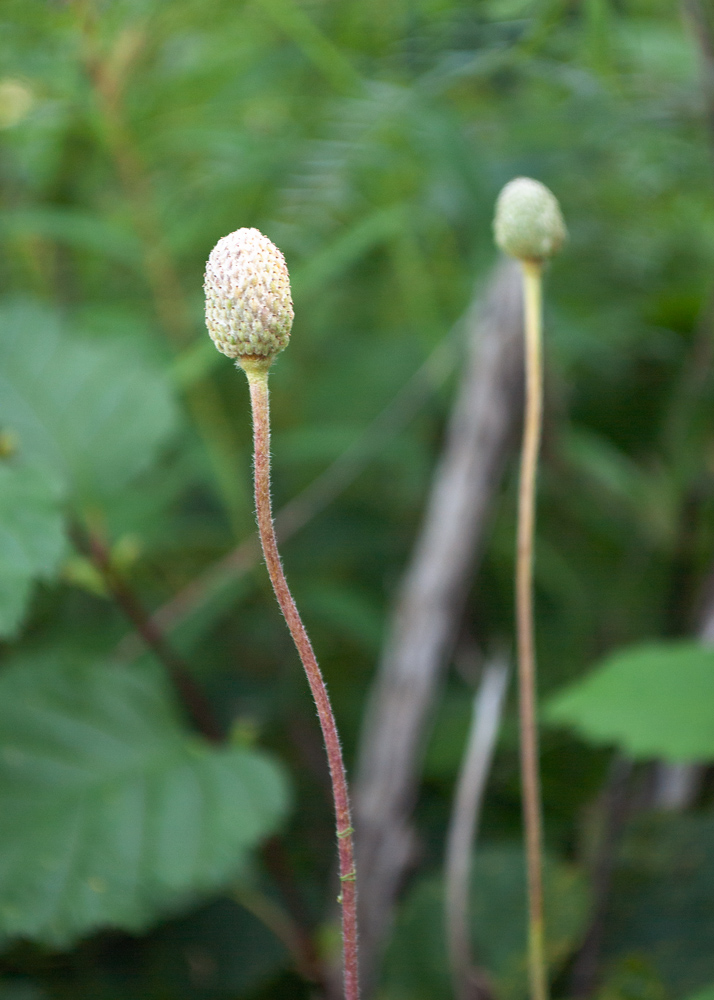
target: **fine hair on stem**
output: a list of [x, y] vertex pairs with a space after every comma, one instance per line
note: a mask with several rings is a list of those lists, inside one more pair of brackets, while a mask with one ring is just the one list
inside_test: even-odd
[[272, 517], [270, 490], [270, 436], [268, 370], [265, 364], [252, 364], [243, 359], [241, 364], [248, 378], [253, 418], [255, 494], [256, 510], [260, 537], [267, 568], [276, 597], [287, 623], [307, 676], [318, 714], [327, 752], [335, 807], [341, 890], [338, 898], [342, 908], [342, 924], [345, 1000], [355, 1000], [359, 997], [356, 902], [356, 877], [349, 797], [346, 776], [338, 734], [326, 687], [310, 641], [288, 586], [279, 555]]

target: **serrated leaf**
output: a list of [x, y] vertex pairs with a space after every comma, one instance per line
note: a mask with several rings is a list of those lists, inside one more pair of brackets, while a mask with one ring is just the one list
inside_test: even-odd
[[37, 578], [49, 578], [56, 572], [65, 549], [65, 541], [59, 491], [56, 483], [38, 470], [12, 461], [0, 462], [0, 636], [10, 636], [15, 632], [23, 616], [30, 594], [32, 581]]
[[551, 699], [545, 707], [544, 718], [551, 723], [569, 726], [585, 738], [597, 743], [617, 744], [633, 757], [644, 759], [658, 757], [675, 761], [700, 761], [714, 758], [714, 650], [694, 641], [654, 643], [628, 648], [608, 657], [583, 679], [571, 685]]
[[264, 755], [240, 747], [217, 748], [185, 734], [175, 714], [172, 697], [160, 677], [137, 668], [52, 661], [15, 663], [0, 674], [0, 934], [6, 938], [26, 937], [60, 948], [102, 926], [138, 931], [201, 894], [218, 889], [237, 873], [249, 849], [277, 826], [286, 809], [286, 789], [282, 772]]
[[127, 346], [113, 341], [92, 341], [76, 337], [63, 328], [54, 312], [29, 301], [5, 305], [0, 312], [0, 425], [13, 431], [18, 437], [21, 458], [58, 474], [73, 494], [84, 500], [109, 495], [123, 487], [150, 463], [174, 427], [176, 414], [168, 381], [142, 358], [133, 356]]

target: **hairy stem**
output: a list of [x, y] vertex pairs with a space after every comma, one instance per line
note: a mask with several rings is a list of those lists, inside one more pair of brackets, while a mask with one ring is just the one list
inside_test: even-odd
[[540, 791], [538, 737], [536, 710], [536, 671], [534, 641], [533, 588], [533, 551], [536, 477], [542, 418], [542, 371], [541, 348], [542, 333], [541, 264], [533, 261], [523, 261], [525, 336], [526, 398], [519, 490], [516, 580], [516, 599], [522, 790], [527, 862], [528, 904], [529, 977], [531, 1000], [547, 1000], [548, 995], [543, 906], [542, 861], [542, 827]]
[[273, 588], [304, 667], [315, 703], [326, 746], [335, 806], [341, 889], [345, 1000], [359, 1000], [358, 974], [355, 865], [348, 789], [338, 734], [325, 684], [309, 639], [288, 586], [280, 560], [272, 518], [270, 491], [270, 441], [268, 375], [266, 366], [243, 359], [241, 363], [248, 377], [253, 415], [255, 495], [258, 526], [266, 564]]

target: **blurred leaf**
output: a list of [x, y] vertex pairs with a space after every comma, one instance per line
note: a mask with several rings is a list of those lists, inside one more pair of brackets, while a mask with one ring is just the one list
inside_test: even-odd
[[0, 227], [0, 234], [18, 236], [32, 234], [54, 239], [92, 254], [103, 254], [135, 269], [140, 268], [141, 254], [140, 246], [135, 236], [125, 228], [91, 213], [54, 207], [45, 207], [41, 209], [16, 211], [4, 213]]
[[663, 814], [641, 818], [627, 833], [620, 851], [605, 931], [604, 960], [609, 967], [614, 962], [624, 970], [628, 961], [648, 966], [664, 986], [663, 994], [683, 998], [710, 985], [714, 976], [714, 815], [709, 812], [698, 815]]
[[38, 470], [12, 461], [0, 462], [0, 636], [13, 635], [20, 623], [31, 591], [31, 582], [36, 578], [49, 579], [57, 571], [65, 548], [62, 513], [59, 504], [60, 492], [56, 483]]
[[62, 328], [56, 313], [30, 301], [7, 304], [0, 311], [0, 422], [19, 437], [19, 455], [62, 477], [73, 498], [85, 501], [118, 491], [150, 464], [176, 425], [176, 412], [167, 380], [141, 357], [133, 356], [127, 346], [114, 342], [89, 341], [70, 334]]
[[288, 964], [289, 957], [284, 946], [275, 935], [246, 910], [231, 900], [221, 899], [182, 918], [168, 923], [159, 929], [150, 943], [152, 972], [157, 981], [167, 983], [188, 1000], [218, 993], [232, 997], [242, 997]]
[[381, 208], [362, 218], [319, 252], [311, 256], [308, 262], [297, 269], [292, 281], [295, 298], [307, 297], [337, 278], [376, 245], [392, 237], [402, 229], [405, 223], [405, 210], [402, 205], [396, 204], [385, 209]]
[[48, 994], [38, 986], [29, 981], [20, 978], [16, 979], [10, 979], [0, 982], [0, 1000], [47, 1000]]
[[357, 588], [342, 581], [334, 580], [330, 586], [317, 584], [305, 586], [301, 589], [301, 603], [310, 618], [321, 623], [324, 631], [331, 629], [340, 636], [348, 637], [364, 646], [370, 652], [377, 655], [383, 634], [383, 616], [379, 607], [375, 606], [371, 599]]
[[668, 990], [650, 959], [639, 953], [626, 956], [607, 969], [604, 980], [596, 995], [597, 1000], [668, 1000], [669, 996]]
[[248, 850], [278, 825], [286, 810], [286, 788], [282, 772], [262, 754], [237, 747], [216, 748], [184, 733], [177, 719], [171, 696], [161, 678], [136, 668], [47, 660], [14, 663], [0, 675], [0, 882], [4, 888], [0, 908], [0, 931], [5, 938], [27, 937], [60, 948], [101, 927], [117, 927], [138, 932], [168, 911], [185, 905], [198, 895], [216, 890], [237, 874]]
[[662, 470], [645, 470], [604, 437], [579, 429], [571, 430], [565, 435], [564, 446], [569, 460], [581, 475], [587, 476], [598, 486], [610, 502], [610, 506], [629, 514], [635, 529], [649, 535], [654, 540], [670, 540], [675, 530], [676, 510], [676, 497], [672, 482], [662, 474]]
[[[501, 1000], [519, 1000], [527, 995], [525, 870], [522, 851], [519, 847], [495, 846], [476, 851], [472, 880], [471, 909], [475, 960], [487, 970]], [[385, 996], [418, 1000], [451, 1000], [452, 990], [443, 935], [443, 881], [432, 876], [421, 881], [406, 900], [388, 958]], [[554, 973], [577, 945], [584, 930], [588, 909], [585, 879], [574, 866], [549, 858], [544, 866], [547, 924], [547, 949], [551, 968]]]
[[595, 742], [619, 744], [629, 755], [641, 758], [659, 757], [675, 761], [696, 761], [714, 758], [714, 650], [695, 642], [662, 642], [627, 648], [608, 657], [583, 679], [574, 683], [548, 701], [543, 717], [550, 723], [571, 726], [582, 736]]

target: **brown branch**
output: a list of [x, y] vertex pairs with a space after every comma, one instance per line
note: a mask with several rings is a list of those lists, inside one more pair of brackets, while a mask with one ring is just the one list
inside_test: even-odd
[[522, 385], [522, 301], [518, 266], [504, 263], [493, 277], [481, 318], [469, 320], [473, 336], [453, 412], [443, 455], [435, 475], [422, 528], [401, 589], [367, 711], [360, 746], [355, 806], [360, 882], [361, 965], [365, 993], [371, 992], [376, 981], [382, 948], [391, 923], [393, 907], [415, 847], [411, 815], [418, 784], [426, 732], [440, 674], [451, 655], [471, 577], [507, 457], [511, 453]]
[[233, 887], [232, 894], [236, 902], [253, 915], [280, 940], [292, 958], [296, 973], [309, 982], [319, 983], [320, 967], [311, 941], [305, 939], [302, 929], [296, 924], [288, 913], [268, 896], [247, 883], [238, 883]]
[[70, 535], [77, 550], [88, 558], [99, 572], [107, 590], [148, 648], [163, 665], [184, 707], [198, 730], [209, 740], [216, 743], [224, 741], [224, 734], [216, 719], [211, 707], [182, 660], [170, 646], [144, 609], [139, 599], [127, 582], [112, 563], [110, 554], [106, 546], [94, 532], [85, 532], [78, 524], [70, 526]]
[[295, 874], [282, 837], [273, 836], [263, 844], [261, 855], [266, 869], [279, 891], [293, 926], [295, 942], [301, 953], [301, 974], [307, 979], [323, 988], [326, 980], [325, 964], [311, 932], [311, 921], [306, 909], [304, 900], [295, 879]]

